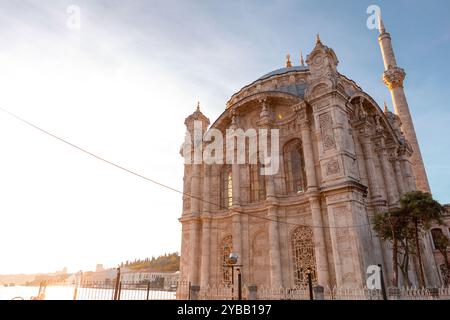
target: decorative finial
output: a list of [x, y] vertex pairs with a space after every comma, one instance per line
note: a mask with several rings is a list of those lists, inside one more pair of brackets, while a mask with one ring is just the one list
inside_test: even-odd
[[300, 60], [301, 66], [305, 66], [304, 57], [303, 59], [302, 49], [300, 52]]
[[322, 44], [321, 41], [320, 36], [321, 35], [317, 34], [316, 44]]
[[388, 109], [387, 103], [385, 101], [384, 104], [384, 113], [387, 114], [389, 110]]
[[381, 15], [381, 13], [379, 13], [378, 16], [378, 26], [380, 34], [384, 34], [386, 32], [385, 28]]
[[197, 112], [200, 112], [200, 101], [198, 101], [197, 104], [197, 110], [196, 108]]
[[290, 54], [287, 54], [286, 57], [286, 61], [285, 63], [287, 68], [292, 67], [292, 64], [290, 60]]

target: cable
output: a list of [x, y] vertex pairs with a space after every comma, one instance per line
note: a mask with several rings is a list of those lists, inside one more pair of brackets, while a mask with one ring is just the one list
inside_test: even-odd
[[[1, 107], [0, 110], [14, 118], [53, 138], [58, 140], [74, 148], [99, 160], [126, 172], [150, 182], [154, 184], [177, 193], [199, 201], [213, 205], [217, 207], [221, 207], [217, 204], [192, 195], [174, 188], [150, 178], [147, 177], [141, 174], [102, 157], [85, 149], [38, 126], [11, 112]], [[319, 228], [330, 229], [337, 228], [357, 228], [369, 226], [371, 225], [371, 223], [361, 224], [363, 225], [340, 226], [319, 226], [299, 224], [286, 221], [280, 221], [276, 219], [272, 219], [268, 217], [256, 215], [238, 210], [234, 210], [237, 212], [248, 216], [273, 222], [302, 227]]]

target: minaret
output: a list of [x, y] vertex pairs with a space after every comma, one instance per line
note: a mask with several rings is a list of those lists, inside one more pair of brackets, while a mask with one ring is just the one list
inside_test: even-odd
[[431, 192], [419, 145], [415, 131], [414, 126], [404, 90], [403, 84], [406, 74], [402, 68], [398, 67], [392, 45], [390, 34], [386, 32], [383, 22], [379, 15], [379, 26], [380, 36], [378, 38], [384, 62], [385, 70], [383, 76], [383, 81], [389, 89], [392, 99], [395, 113], [399, 116], [401, 123], [401, 127], [405, 137], [411, 146], [413, 151], [411, 158], [417, 189], [426, 192]]

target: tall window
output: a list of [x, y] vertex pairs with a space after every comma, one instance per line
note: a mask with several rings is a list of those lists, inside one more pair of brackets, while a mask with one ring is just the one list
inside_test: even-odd
[[223, 167], [221, 174], [221, 187], [220, 191], [221, 199], [221, 204], [222, 208], [220, 209], [227, 209], [231, 207], [233, 203], [233, 199], [232, 196], [233, 192], [232, 187], [232, 173], [231, 166], [228, 165]]
[[258, 160], [258, 164], [249, 165], [250, 188], [250, 203], [253, 203], [265, 200], [266, 198], [265, 176], [261, 174], [262, 165]]
[[288, 194], [296, 193], [300, 193], [305, 191], [306, 181], [304, 167], [304, 161], [302, 147], [300, 140], [294, 139], [287, 143], [284, 148], [284, 160], [286, 179], [286, 186]]
[[316, 272], [315, 257], [313, 238], [313, 232], [311, 227], [297, 227], [293, 232], [291, 238], [292, 252], [294, 271], [294, 283], [296, 287], [308, 286], [308, 272], [310, 272], [312, 276], [313, 283], [317, 282]]
[[437, 246], [437, 242], [440, 237], [443, 236], [443, 231], [439, 228], [435, 228], [431, 230], [431, 233], [433, 240], [434, 247], [436, 250]]
[[222, 271], [222, 282], [225, 284], [231, 284], [231, 271], [229, 267], [227, 266], [227, 262], [229, 258], [229, 256], [232, 251], [232, 237], [233, 236], [229, 235], [222, 239], [220, 251], [221, 253], [221, 260], [220, 260]]

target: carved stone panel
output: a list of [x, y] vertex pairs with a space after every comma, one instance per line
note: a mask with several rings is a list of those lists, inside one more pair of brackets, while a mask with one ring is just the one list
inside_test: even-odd
[[325, 151], [333, 149], [336, 147], [336, 143], [333, 131], [333, 122], [332, 117], [330, 112], [328, 112], [323, 114], [319, 115], [319, 123], [322, 140], [323, 150]]
[[313, 237], [313, 231], [311, 227], [305, 227], [298, 227], [293, 230], [291, 237], [292, 255], [293, 259], [294, 273], [294, 283], [296, 287], [303, 287], [308, 285], [308, 272], [311, 272], [312, 278], [313, 283], [317, 283], [315, 256]]
[[340, 167], [339, 162], [337, 159], [333, 159], [326, 163], [326, 176], [329, 176], [339, 174], [341, 170]]

